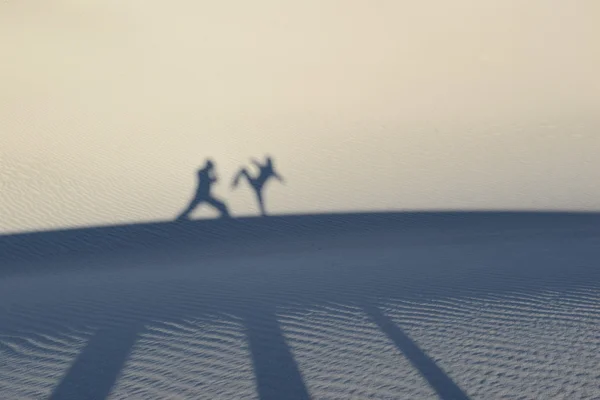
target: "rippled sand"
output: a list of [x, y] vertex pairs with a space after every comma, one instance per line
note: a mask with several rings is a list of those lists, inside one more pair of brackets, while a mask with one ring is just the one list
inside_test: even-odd
[[112, 227], [0, 237], [0, 392], [5, 399], [420, 399], [600, 399], [600, 217], [593, 215], [490, 213], [425, 213], [421, 214], [324, 215]]

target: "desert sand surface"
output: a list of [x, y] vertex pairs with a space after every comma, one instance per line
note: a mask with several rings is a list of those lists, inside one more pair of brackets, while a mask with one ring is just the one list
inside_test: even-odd
[[[600, 399], [600, 169], [597, 162], [600, 145], [600, 2], [596, 0], [301, 0], [205, 1], [191, 0], [1, 0], [0, 11], [0, 400], [172, 399], [484, 399]], [[270, 154], [284, 180], [265, 187], [266, 217], [262, 215], [247, 181], [232, 191], [237, 171]], [[198, 168], [213, 159], [217, 177], [210, 197], [200, 189]], [[211, 219], [219, 214], [204, 205], [176, 221], [193, 198], [210, 201], [233, 218]]]
[[436, 213], [330, 214], [142, 224], [0, 236], [1, 279], [0, 284], [0, 391], [6, 399], [429, 399], [599, 399], [600, 326], [600, 217], [592, 213]]

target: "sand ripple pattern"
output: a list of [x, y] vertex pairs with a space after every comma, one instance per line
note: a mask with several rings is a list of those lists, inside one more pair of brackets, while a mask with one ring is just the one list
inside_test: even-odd
[[25, 331], [18, 335], [0, 334], [0, 398], [25, 400], [30, 399], [44, 399], [48, 397], [60, 379], [68, 369], [73, 361], [84, 346], [90, 335], [89, 331], [68, 330], [63, 332], [43, 333], [29, 332]]
[[386, 305], [385, 312], [415, 340], [421, 348], [428, 352], [473, 399], [600, 399], [600, 292], [596, 286], [566, 293], [544, 292], [534, 294], [518, 293], [502, 296], [490, 296], [485, 299], [451, 299], [423, 302], [400, 302]]
[[216, 318], [211, 321], [182, 321], [178, 323], [163, 323], [152, 325], [138, 339], [118, 384], [109, 398], [114, 400], [119, 399], [165, 399], [174, 398], [205, 399], [256, 399], [251, 361], [240, 321], [235, 319]]
[[266, 240], [260, 252], [246, 253], [242, 250], [206, 258], [192, 242], [163, 251], [158, 238], [150, 252], [137, 247], [132, 253], [99, 253], [93, 258], [61, 257], [62, 269], [48, 269], [44, 262], [37, 272], [34, 262], [20, 275], [5, 274], [0, 280], [0, 399], [80, 400], [89, 398], [128, 399], [473, 399], [600, 399], [600, 235], [581, 232], [550, 233], [532, 228], [518, 236], [487, 228], [483, 222], [473, 230], [464, 228], [460, 236], [435, 228], [399, 229], [373, 236], [366, 231], [354, 231], [350, 239], [339, 230], [334, 237], [296, 247], [292, 239], [283, 247], [269, 248]]
[[282, 316], [281, 321], [287, 339], [297, 360], [310, 392], [314, 399], [395, 399], [400, 398], [423, 399], [436, 398], [435, 393], [406, 359], [360, 308], [333, 304], [312, 310], [293, 313]]

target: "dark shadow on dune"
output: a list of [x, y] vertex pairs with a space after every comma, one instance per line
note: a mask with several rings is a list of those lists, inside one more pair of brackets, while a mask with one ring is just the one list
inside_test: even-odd
[[[31, 324], [41, 331], [70, 326], [110, 326], [114, 321], [136, 319], [141, 324], [197, 318], [207, 315], [235, 315], [243, 320], [254, 367], [257, 389], [261, 400], [280, 398], [308, 399], [310, 395], [276, 318], [276, 307], [310, 308], [328, 304], [349, 304], [364, 309], [443, 399], [467, 399], [465, 393], [397, 326], [372, 305], [397, 299], [471, 298], [513, 292], [529, 293], [539, 290], [555, 292], [600, 284], [600, 269], [596, 268], [600, 253], [600, 213], [479, 212], [418, 212], [300, 215], [216, 220], [181, 223], [169, 222], [87, 228], [0, 236], [0, 278], [27, 278], [7, 280], [0, 298], [13, 303], [0, 311], [0, 333], [19, 334], [32, 331]], [[105, 398], [114, 385], [140, 331], [136, 328], [116, 327], [96, 333], [59, 384], [51, 398]], [[89, 285], [90, 275], [73, 273], [122, 270], [123, 274], [110, 274], [111, 296], [106, 296], [102, 285]], [[40, 291], [39, 300], [20, 290], [31, 286], [28, 278], [37, 276], [35, 286]], [[70, 297], [58, 292], [63, 289], [71, 289], [78, 301], [74, 306]], [[55, 304], [45, 308], [40, 299], [51, 299]], [[288, 252], [293, 255], [282, 260], [278, 256]], [[322, 257], [320, 253], [324, 247], [329, 252]]]
[[[371, 235], [374, 240], [387, 244], [388, 238], [396, 242], [398, 234], [406, 244], [456, 243], [467, 241], [471, 243], [494, 241], [499, 238], [517, 240], [534, 237], [543, 238], [562, 236], [600, 235], [600, 213], [540, 212], [453, 212], [385, 212], [291, 215], [273, 216], [266, 218], [255, 217], [192, 221], [186, 223], [170, 222], [159, 222], [69, 229], [0, 235], [0, 276], [39, 271], [54, 272], [64, 269], [91, 269], [85, 260], [120, 259], [124, 256], [177, 256], [193, 250], [195, 257], [230, 254], [232, 249], [250, 251], [254, 247], [268, 250], [286, 243], [294, 245], [307, 240], [311, 242], [348, 235]], [[120, 266], [121, 262], [104, 262], [96, 268], [112, 268]]]
[[141, 330], [141, 326], [130, 325], [98, 329], [87, 343], [49, 398], [51, 400], [107, 399], [123, 368]]
[[469, 398], [462, 390], [423, 350], [388, 317], [384, 314], [375, 306], [367, 306], [365, 311], [382, 332], [386, 334], [387, 336], [428, 382], [442, 400], [468, 400]]
[[246, 332], [253, 364], [257, 390], [260, 400], [276, 400], [280, 399], [301, 400], [308, 400], [310, 397], [297, 364], [286, 342], [275, 314], [268, 311], [263, 311], [251, 314], [245, 318]]

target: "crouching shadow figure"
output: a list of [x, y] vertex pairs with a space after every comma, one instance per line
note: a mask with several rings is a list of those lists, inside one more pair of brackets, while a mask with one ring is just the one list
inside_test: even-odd
[[206, 162], [204, 167], [198, 170], [198, 184], [195, 195], [185, 210], [181, 213], [177, 219], [179, 221], [188, 220], [189, 216], [196, 207], [203, 203], [205, 203], [213, 207], [219, 211], [222, 218], [226, 218], [230, 217], [229, 211], [225, 203], [211, 195], [211, 186], [218, 180], [215, 173], [215, 167], [213, 161], [209, 159]]
[[255, 193], [260, 210], [262, 216], [266, 216], [265, 204], [264, 203], [263, 189], [270, 178], [274, 178], [283, 183], [284, 181], [282, 177], [274, 170], [273, 161], [271, 157], [266, 157], [266, 161], [264, 165], [254, 159], [251, 160], [254, 165], [259, 169], [258, 175], [253, 177], [247, 170], [246, 168], [243, 168], [236, 174], [232, 183], [232, 188], [236, 188], [239, 184], [239, 182], [242, 177], [246, 179]]

